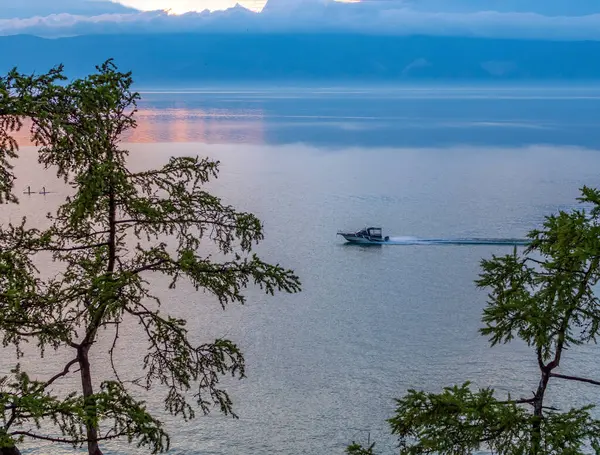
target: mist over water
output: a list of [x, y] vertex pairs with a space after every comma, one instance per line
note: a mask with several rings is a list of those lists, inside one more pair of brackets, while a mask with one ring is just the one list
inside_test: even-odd
[[[246, 355], [249, 376], [241, 381], [223, 380], [232, 396], [239, 421], [215, 413], [185, 423], [164, 414], [160, 392], [147, 395], [148, 406], [164, 419], [173, 439], [173, 454], [207, 455], [272, 454], [341, 454], [349, 442], [375, 440], [381, 455], [398, 453], [385, 421], [393, 413], [394, 401], [410, 387], [432, 391], [471, 380], [475, 387], [495, 386], [501, 395], [528, 396], [538, 380], [535, 354], [520, 342], [491, 349], [478, 332], [486, 292], [475, 287], [481, 259], [510, 252], [529, 230], [540, 227], [545, 215], [577, 206], [578, 187], [600, 186], [599, 91], [572, 89], [503, 90], [433, 89], [415, 93], [398, 89], [360, 92], [340, 88], [309, 92], [251, 90], [183, 93], [143, 93], [138, 128], [123, 145], [131, 151], [130, 165], [137, 169], [161, 166], [172, 156], [205, 155], [221, 161], [221, 175], [207, 189], [238, 209], [255, 213], [264, 223], [266, 237], [256, 250], [263, 259], [295, 269], [304, 284], [301, 295], [268, 297], [251, 288], [247, 305], [221, 309], [217, 301], [184, 285], [168, 292], [166, 279], [152, 281], [169, 312], [188, 319], [191, 337], [198, 343], [225, 336], [235, 341]], [[34, 148], [26, 147], [17, 166], [19, 192], [31, 184], [34, 195], [20, 195], [21, 203], [0, 212], [2, 223], [27, 215], [31, 223], [44, 223], [45, 212], [57, 206], [70, 191], [35, 164]], [[551, 384], [549, 405], [564, 409], [598, 401], [595, 389], [584, 384]], [[569, 349], [561, 373], [599, 377], [597, 345]], [[381, 226], [393, 245], [372, 248], [346, 244], [336, 233], [340, 229], [360, 229], [366, 226]], [[125, 331], [117, 360], [132, 378], [138, 375], [139, 358], [146, 348], [134, 326]], [[42, 362], [27, 355], [22, 364], [42, 375], [66, 359], [50, 352]], [[73, 453], [71, 448], [31, 444], [23, 454]], [[122, 443], [112, 443], [107, 452], [114, 455], [146, 453]], [[96, 345], [98, 359], [110, 348], [111, 338]], [[93, 374], [99, 379], [108, 366], [100, 362]], [[5, 358], [0, 364], [4, 373], [11, 365]], [[43, 185], [51, 194], [38, 194]]]

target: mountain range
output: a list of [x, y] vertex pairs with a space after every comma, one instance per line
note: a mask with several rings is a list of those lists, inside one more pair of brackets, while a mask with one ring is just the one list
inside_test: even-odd
[[68, 76], [76, 77], [89, 74], [96, 65], [112, 57], [121, 70], [132, 70], [137, 83], [144, 86], [155, 85], [256, 82], [338, 81], [343, 82], [385, 81], [389, 82], [441, 80], [456, 81], [581, 81], [600, 80], [600, 41], [564, 41], [421, 36], [380, 36], [338, 33], [308, 34], [281, 33], [213, 34], [92, 35], [55, 39], [46, 39], [23, 35], [0, 37], [3, 55], [0, 61], [0, 73], [5, 73], [14, 66], [25, 72], [41, 72], [64, 62]]

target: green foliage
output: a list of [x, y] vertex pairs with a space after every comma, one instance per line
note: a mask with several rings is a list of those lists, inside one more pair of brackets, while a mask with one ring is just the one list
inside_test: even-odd
[[483, 389], [474, 394], [469, 388], [469, 382], [460, 387], [456, 386], [446, 389], [440, 394], [428, 393], [412, 390], [403, 398], [397, 401], [396, 416], [389, 420], [393, 434], [399, 435], [403, 453], [412, 454], [437, 453], [469, 453], [479, 449], [482, 442], [486, 442], [495, 453], [504, 454], [518, 446], [527, 445], [527, 433], [522, 431], [529, 417], [522, 408], [511, 402], [500, 402], [493, 397], [493, 390]]
[[63, 68], [60, 66], [53, 69], [48, 73], [38, 76], [25, 76], [20, 74], [14, 69], [4, 77], [0, 77], [0, 205], [6, 201], [16, 203], [16, 198], [12, 192], [15, 177], [12, 171], [13, 167], [9, 161], [18, 157], [18, 144], [11, 134], [23, 128], [23, 117], [27, 117], [33, 114], [44, 116], [55, 108], [55, 102], [61, 87], [55, 83], [66, 80], [62, 73]]
[[[7, 376], [0, 380], [0, 409], [4, 409], [2, 419], [5, 427], [11, 428], [33, 423], [39, 431], [44, 420], [50, 420], [66, 438], [48, 438], [58, 442], [69, 443], [76, 447], [82, 441], [86, 439], [85, 434], [86, 425], [98, 425], [99, 417], [113, 420], [113, 435], [109, 438], [126, 437], [131, 443], [134, 437], [138, 437], [138, 445], [147, 445], [153, 448], [152, 453], [165, 450], [169, 443], [169, 437], [162, 428], [162, 424], [148, 413], [143, 402], [136, 402], [118, 382], [107, 381], [102, 384], [100, 392], [86, 398], [79, 396], [74, 392], [64, 398], [60, 399], [47, 392], [47, 383], [33, 380], [17, 366], [12, 372], [14, 378], [12, 383]], [[35, 437], [39, 436], [28, 430], [15, 430], [9, 432], [3, 432], [0, 441], [0, 447], [10, 446], [16, 442], [22, 442], [25, 437]], [[93, 409], [88, 406], [90, 402], [94, 403]]]
[[[215, 405], [222, 413], [235, 416], [230, 398], [219, 386], [221, 376], [245, 377], [244, 355], [232, 341], [221, 339], [197, 346], [191, 343], [185, 321], [168, 315], [168, 304], [154, 295], [156, 275], [168, 276], [171, 290], [182, 280], [214, 296], [221, 305], [245, 302], [244, 289], [253, 284], [272, 296], [277, 291], [298, 292], [301, 284], [292, 271], [265, 262], [252, 253], [253, 246], [263, 239], [262, 223], [253, 215], [235, 210], [204, 190], [206, 182], [217, 177], [219, 163], [196, 157], [173, 157], [163, 168], [134, 173], [127, 168], [128, 152], [119, 146], [123, 133], [136, 126], [135, 117], [138, 94], [131, 91], [131, 74], [119, 72], [110, 60], [89, 77], [58, 85], [63, 79], [61, 67], [41, 77], [26, 77], [14, 71], [0, 82], [0, 115], [0, 148], [0, 171], [10, 177], [0, 189], [6, 201], [15, 202], [9, 158], [16, 158], [16, 146], [9, 135], [21, 127], [23, 116], [32, 121], [31, 136], [39, 147], [39, 161], [69, 185], [72, 193], [55, 213], [48, 214], [49, 228], [42, 230], [29, 227], [25, 219], [18, 225], [7, 224], [0, 229], [0, 329], [5, 347], [14, 345], [20, 355], [20, 344], [35, 339], [42, 355], [49, 349], [72, 348], [74, 357], [67, 365], [56, 365], [58, 374], [44, 381], [34, 381], [18, 368], [0, 384], [0, 406], [4, 405], [4, 424], [0, 432], [0, 446], [11, 446], [25, 436], [81, 445], [87, 442], [89, 454], [100, 455], [99, 441], [122, 437], [155, 453], [169, 449], [169, 439], [160, 422], [130, 392], [131, 386], [151, 390], [157, 383], [165, 390], [164, 409], [185, 419], [194, 418], [196, 408], [207, 414]], [[143, 359], [144, 377], [126, 382], [112, 358], [120, 343], [119, 329], [126, 320], [136, 321], [149, 347]], [[112, 341], [109, 357], [113, 372], [97, 371], [88, 354], [102, 336]], [[73, 366], [80, 368], [81, 388], [61, 397], [51, 394], [52, 383], [72, 373]], [[33, 266], [39, 254], [51, 255], [56, 267], [49, 279]], [[207, 243], [216, 246], [224, 259], [221, 263], [199, 253]], [[45, 420], [53, 423], [61, 435], [43, 433]], [[91, 371], [103, 381], [99, 391], [93, 390]], [[38, 432], [23, 431], [23, 425], [36, 423]]]
[[[589, 207], [548, 216], [540, 229], [529, 232], [530, 246], [521, 253], [515, 249], [511, 254], [482, 261], [482, 273], [476, 283], [479, 287], [488, 289], [488, 303], [483, 313], [481, 334], [487, 337], [492, 347], [519, 338], [532, 348], [539, 367], [539, 386], [529, 398], [499, 400], [492, 389], [471, 390], [469, 383], [444, 389], [443, 393], [429, 393], [413, 390], [397, 401], [395, 415], [388, 421], [394, 434], [400, 438], [400, 454], [468, 455], [483, 449], [499, 455], [539, 455], [600, 453], [600, 421], [592, 415], [593, 405], [579, 409], [559, 410], [545, 405], [545, 393], [550, 380], [567, 380], [599, 386], [600, 381], [557, 373], [564, 352], [570, 348], [597, 341], [600, 329], [600, 303], [593, 290], [600, 279], [600, 190], [583, 187], [579, 201]], [[352, 445], [352, 450], [360, 454], [361, 446]]]
[[375, 452], [373, 450], [375, 445], [374, 443], [369, 446], [370, 447], [365, 448], [360, 445], [361, 444], [354, 443], [347, 447], [345, 451], [347, 455], [374, 455]]
[[484, 311], [483, 322], [487, 325], [480, 332], [489, 337], [491, 344], [505, 343], [517, 336], [536, 349], [540, 356], [540, 361], [548, 362], [557, 356], [559, 362], [562, 349], [596, 340], [600, 329], [598, 314], [598, 298], [594, 295], [593, 288], [600, 277], [600, 228], [598, 214], [599, 193], [596, 189], [583, 188], [580, 201], [593, 204], [590, 214], [583, 209], [547, 217], [542, 230], [534, 230], [529, 235], [533, 242], [523, 256], [513, 255], [493, 258], [482, 262], [484, 272], [478, 282], [479, 287], [491, 288], [488, 307]]

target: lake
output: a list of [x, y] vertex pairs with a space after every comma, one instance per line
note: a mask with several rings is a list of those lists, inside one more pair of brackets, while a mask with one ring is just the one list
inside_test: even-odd
[[[600, 186], [600, 89], [592, 87], [566, 88], [499, 87], [401, 88], [330, 88], [316, 89], [149, 90], [142, 93], [138, 129], [125, 139], [133, 167], [157, 167], [175, 155], [206, 155], [221, 161], [220, 178], [209, 185], [210, 190], [241, 210], [254, 212], [265, 224], [266, 239], [256, 250], [265, 259], [294, 269], [303, 281], [303, 293], [270, 297], [249, 289], [247, 306], [221, 309], [217, 302], [182, 285], [175, 293], [162, 293], [170, 312], [188, 318], [193, 339], [200, 342], [224, 336], [236, 341], [246, 355], [249, 376], [241, 381], [225, 380], [240, 420], [223, 417], [216, 413], [184, 423], [163, 415], [160, 395], [148, 396], [149, 406], [164, 417], [173, 440], [172, 454], [232, 455], [245, 454], [341, 454], [348, 443], [376, 440], [380, 455], [397, 453], [385, 420], [393, 415], [394, 400], [411, 388], [433, 391], [469, 380], [476, 386], [491, 386], [515, 396], [528, 396], [538, 380], [535, 354], [519, 342], [491, 349], [478, 332], [486, 292], [475, 288], [480, 259], [511, 252], [513, 247], [482, 245], [390, 245], [367, 247], [345, 245], [335, 232], [339, 229], [358, 229], [370, 224], [384, 227], [384, 235], [435, 238], [474, 237], [521, 238], [556, 210], [574, 208], [581, 185]], [[29, 184], [55, 192], [47, 195], [22, 196], [20, 206], [2, 209], [1, 222], [27, 215], [32, 223], [43, 223], [43, 213], [60, 202], [66, 191], [54, 178], [34, 165], [33, 148], [25, 147], [18, 165], [18, 193]], [[561, 370], [569, 374], [599, 377], [598, 347], [588, 345], [568, 351]], [[594, 386], [552, 383], [549, 389], [551, 403], [562, 408], [598, 401]], [[124, 337], [119, 362], [135, 376], [136, 357], [146, 348], [133, 328]], [[43, 364], [28, 357], [22, 363], [41, 373], [54, 371], [50, 354]], [[29, 445], [24, 454], [59, 453], [56, 446]], [[146, 453], [124, 444], [111, 444], [109, 454]], [[110, 340], [99, 344], [98, 352], [110, 347]]]

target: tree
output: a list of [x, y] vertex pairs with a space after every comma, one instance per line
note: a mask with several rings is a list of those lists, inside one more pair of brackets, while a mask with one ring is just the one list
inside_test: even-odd
[[[394, 434], [400, 438], [400, 454], [470, 454], [483, 448], [500, 455], [527, 455], [600, 453], [600, 421], [592, 416], [592, 405], [562, 411], [547, 405], [546, 391], [549, 384], [559, 381], [573, 381], [600, 386], [600, 381], [559, 373], [558, 369], [567, 349], [596, 341], [600, 330], [600, 303], [593, 290], [600, 278], [600, 191], [583, 186], [579, 201], [590, 207], [569, 212], [562, 211], [546, 218], [542, 229], [529, 232], [530, 245], [523, 251], [482, 261], [482, 273], [476, 283], [479, 287], [489, 289], [488, 302], [483, 312], [484, 327], [479, 332], [488, 338], [492, 346], [519, 338], [531, 347], [539, 368], [539, 384], [532, 396], [518, 399], [496, 397], [494, 389], [486, 388], [473, 391], [469, 383], [444, 389], [442, 394], [411, 390], [398, 401], [394, 416], [388, 421]], [[360, 446], [354, 446], [355, 453], [359, 453]]]
[[[212, 293], [223, 307], [232, 302], [245, 303], [244, 290], [248, 285], [257, 285], [267, 293], [300, 291], [300, 281], [292, 271], [262, 261], [251, 250], [263, 237], [262, 223], [252, 214], [237, 211], [202, 189], [209, 180], [217, 177], [219, 162], [194, 157], [171, 158], [163, 168], [134, 173], [127, 168], [128, 152], [119, 146], [124, 133], [137, 125], [134, 118], [139, 95], [131, 90], [131, 73], [120, 73], [110, 59], [88, 77], [63, 84], [62, 66], [41, 77], [22, 75], [14, 71], [0, 81], [0, 168], [5, 177], [1, 192], [7, 202], [15, 202], [8, 158], [15, 158], [18, 150], [9, 135], [22, 126], [21, 118], [30, 118], [32, 138], [39, 147], [39, 161], [69, 184], [73, 193], [56, 212], [48, 215], [49, 228], [29, 227], [26, 221], [0, 229], [0, 328], [5, 346], [13, 345], [21, 355], [20, 343], [35, 339], [42, 355], [48, 349], [69, 348], [74, 354], [66, 365], [57, 365], [55, 376], [35, 380], [17, 365], [10, 376], [0, 381], [0, 404], [5, 422], [0, 432], [0, 446], [13, 447], [25, 437], [43, 439], [76, 445], [87, 444], [89, 455], [101, 455], [100, 441], [123, 437], [155, 453], [168, 450], [170, 440], [160, 421], [131, 392], [137, 385], [149, 391], [157, 382], [166, 388], [165, 407], [172, 414], [187, 419], [194, 417], [196, 407], [206, 414], [215, 406], [224, 414], [235, 416], [230, 398], [218, 384], [222, 375], [244, 378], [244, 358], [238, 347], [226, 338], [198, 346], [191, 344], [185, 320], [169, 316], [150, 282], [158, 275], [168, 276], [171, 290], [185, 279], [197, 289]], [[119, 331], [127, 320], [136, 321], [149, 346], [143, 360], [144, 378], [128, 383], [112, 360], [119, 343]], [[112, 346], [107, 354], [113, 374], [104, 374], [92, 365], [89, 355], [102, 337], [110, 337]], [[66, 395], [54, 394], [51, 386], [59, 380], [77, 373], [81, 386]], [[34, 265], [36, 256], [51, 253], [56, 269], [55, 276], [46, 279]], [[203, 252], [205, 244], [214, 244], [225, 259], [219, 263]], [[44, 433], [43, 422], [51, 422], [54, 433]], [[102, 379], [99, 389], [94, 387], [93, 376]], [[193, 402], [187, 395], [193, 390]]]

